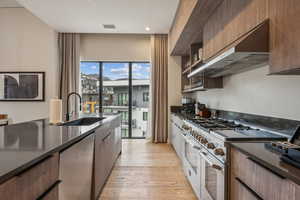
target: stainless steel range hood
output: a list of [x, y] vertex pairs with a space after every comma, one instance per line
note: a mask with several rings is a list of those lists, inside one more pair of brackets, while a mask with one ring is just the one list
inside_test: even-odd
[[204, 73], [206, 76], [214, 78], [246, 71], [256, 68], [264, 66], [268, 63], [269, 57], [269, 25], [268, 20], [251, 31], [247, 34], [236, 41], [219, 53], [218, 55], [211, 59], [206, 63], [195, 70], [188, 75], [189, 78]]

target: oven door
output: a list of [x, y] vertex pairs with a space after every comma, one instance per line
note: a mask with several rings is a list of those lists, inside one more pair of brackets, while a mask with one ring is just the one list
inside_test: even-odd
[[224, 200], [225, 193], [224, 195], [225, 187], [224, 164], [223, 164], [207, 151], [201, 151], [200, 155], [201, 155], [202, 160], [201, 158], [202, 165], [201, 170], [201, 192], [203, 200]]
[[200, 157], [199, 153], [201, 148], [201, 146], [194, 141], [193, 140], [193, 139], [186, 135], [184, 144], [183, 165], [184, 172], [190, 183], [197, 197], [200, 198], [200, 194], [201, 190], [200, 185], [200, 173], [201, 175]]

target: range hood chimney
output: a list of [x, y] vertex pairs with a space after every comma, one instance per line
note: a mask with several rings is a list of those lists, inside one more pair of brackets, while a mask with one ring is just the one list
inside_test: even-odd
[[205, 74], [205, 76], [214, 78], [232, 74], [240, 73], [246, 71], [256, 68], [261, 67], [266, 65], [269, 59], [269, 21], [264, 22], [245, 35], [230, 45], [219, 52], [217, 56], [214, 57], [204, 64], [192, 72], [188, 76], [189, 78], [203, 73]]

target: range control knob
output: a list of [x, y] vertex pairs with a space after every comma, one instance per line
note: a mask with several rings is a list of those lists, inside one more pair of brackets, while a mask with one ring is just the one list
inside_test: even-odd
[[200, 135], [199, 135], [195, 138], [200, 141], [203, 137]]
[[224, 150], [220, 148], [218, 148], [214, 150], [214, 153], [215, 155], [224, 156], [225, 154]]
[[202, 138], [200, 142], [203, 144], [207, 144], [208, 142], [206, 138]]
[[184, 130], [191, 130], [192, 128], [185, 124], [183, 124], [182, 127]]
[[214, 144], [212, 143], [208, 143], [207, 146], [207, 148], [211, 149], [215, 149], [216, 148]]

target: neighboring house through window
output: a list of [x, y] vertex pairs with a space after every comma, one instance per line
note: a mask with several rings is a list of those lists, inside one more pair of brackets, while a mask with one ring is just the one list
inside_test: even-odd
[[148, 121], [148, 112], [143, 112], [143, 121]]
[[144, 92], [143, 95], [143, 100], [144, 102], [148, 102], [149, 100], [149, 92]]

